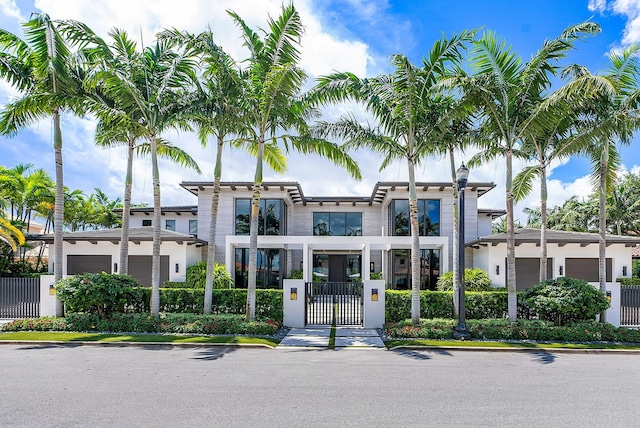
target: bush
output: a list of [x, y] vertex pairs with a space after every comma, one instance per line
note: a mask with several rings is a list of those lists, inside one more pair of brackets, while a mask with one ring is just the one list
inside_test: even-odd
[[[610, 324], [593, 321], [576, 322], [565, 326], [555, 326], [551, 321], [537, 320], [519, 320], [513, 323], [505, 319], [481, 319], [477, 320], [467, 320], [467, 326], [473, 339], [508, 340], [559, 341], [568, 342], [591, 342], [595, 341], [640, 343], [640, 330], [630, 329], [622, 327], [615, 327]], [[418, 338], [423, 339], [452, 339], [454, 329], [457, 324], [456, 320], [446, 319], [421, 319], [420, 324], [414, 327], [409, 320], [396, 323], [386, 323], [384, 329], [391, 338], [402, 339]]]
[[291, 279], [303, 279], [303, 270], [299, 269], [292, 269], [290, 273], [288, 278]]
[[[195, 288], [204, 289], [206, 281], [206, 261], [193, 264], [187, 267], [186, 278], [186, 282], [187, 288]], [[233, 282], [224, 265], [219, 264], [216, 262], [214, 266], [213, 277], [213, 289], [228, 289], [233, 287]]]
[[70, 314], [64, 318], [46, 317], [38, 319], [31, 319], [19, 320], [6, 324], [2, 331], [81, 331], [121, 333], [177, 333], [200, 334], [219, 334], [274, 335], [281, 326], [279, 321], [273, 320], [245, 322], [242, 315], [163, 314], [158, 318], [151, 317], [147, 314], [133, 314], [113, 313], [109, 319], [102, 319], [97, 314], [78, 313]]
[[620, 285], [640, 285], [640, 278], [632, 277], [630, 278], [619, 278], [616, 280], [622, 284]]
[[633, 260], [632, 263], [632, 276], [638, 278], [640, 278], [640, 260]]
[[540, 319], [552, 321], [557, 325], [562, 325], [572, 321], [593, 320], [595, 316], [608, 308], [609, 304], [605, 294], [585, 281], [566, 277], [547, 280], [526, 289], [522, 293], [522, 304], [529, 309], [538, 313]]
[[[489, 274], [484, 270], [477, 268], [469, 269], [471, 268], [466, 268], [464, 273], [465, 277], [465, 290], [470, 291], [488, 291], [492, 290]], [[453, 291], [453, 272], [449, 271], [439, 276], [437, 283], [437, 291]]]
[[128, 275], [108, 274], [103, 272], [98, 274], [88, 273], [78, 275], [60, 280], [55, 286], [57, 296], [65, 305], [67, 312], [86, 312], [96, 314], [103, 318], [107, 318], [114, 312], [123, 312], [126, 304], [137, 303], [141, 298], [140, 292], [135, 289], [138, 285], [136, 279]]
[[162, 285], [162, 288], [192, 288], [186, 282], [178, 281], [164, 281]]

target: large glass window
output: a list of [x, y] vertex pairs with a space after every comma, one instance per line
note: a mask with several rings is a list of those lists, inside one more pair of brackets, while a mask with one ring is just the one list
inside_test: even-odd
[[197, 236], [198, 230], [198, 220], [189, 220], [189, 234], [196, 236]]
[[[284, 235], [285, 227], [285, 223], [284, 219], [286, 210], [284, 202], [280, 199], [260, 199], [260, 206], [258, 224], [258, 235]], [[235, 226], [235, 235], [249, 235], [250, 231], [250, 223], [251, 199], [236, 199]]]
[[172, 231], [175, 231], [176, 229], [176, 220], [174, 219], [167, 219], [165, 222], [165, 229]]
[[313, 215], [313, 235], [318, 236], [362, 236], [362, 213], [328, 212], [315, 212]]
[[[425, 290], [435, 290], [438, 279], [440, 275], [440, 250], [434, 249], [424, 249], [419, 251], [421, 255], [420, 282], [420, 289]], [[392, 253], [392, 289], [411, 289], [411, 263], [410, 250], [394, 250]]]
[[[281, 288], [280, 278], [281, 250], [277, 249], [258, 249], [257, 258], [257, 269], [256, 288]], [[235, 250], [235, 288], [247, 288], [248, 284], [249, 258], [249, 249], [245, 248], [240, 248]]]
[[[440, 236], [440, 200], [436, 199], [418, 199], [418, 206], [419, 236]], [[391, 206], [391, 228], [393, 236], [410, 236], [409, 200], [393, 200]]]

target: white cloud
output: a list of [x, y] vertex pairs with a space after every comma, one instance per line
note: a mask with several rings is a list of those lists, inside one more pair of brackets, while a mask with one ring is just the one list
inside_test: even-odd
[[14, 0], [0, 0], [0, 11], [6, 16], [15, 18], [18, 22], [22, 22], [27, 21], [22, 15], [20, 10], [16, 4]]
[[601, 0], [590, 0], [588, 6], [590, 11], [596, 11], [602, 14], [607, 11], [611, 11], [615, 14], [622, 15], [628, 19], [623, 33], [622, 44], [627, 45], [640, 41], [640, 0], [615, 0], [611, 1]]

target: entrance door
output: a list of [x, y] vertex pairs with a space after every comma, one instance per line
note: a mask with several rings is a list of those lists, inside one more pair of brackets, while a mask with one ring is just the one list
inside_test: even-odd
[[329, 271], [328, 282], [347, 282], [346, 267], [346, 255], [329, 255]]

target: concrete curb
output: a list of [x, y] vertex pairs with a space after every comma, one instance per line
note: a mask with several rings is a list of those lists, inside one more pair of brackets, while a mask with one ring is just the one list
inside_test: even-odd
[[387, 349], [391, 351], [404, 349], [411, 350], [434, 350], [457, 351], [499, 352], [514, 352], [537, 353], [554, 353], [577, 354], [598, 354], [602, 353], [625, 354], [640, 354], [640, 349], [636, 350], [628, 349], [585, 349], [563, 348], [521, 348], [499, 347], [476, 347], [454, 346], [432, 346], [426, 345], [422, 346], [416, 345], [400, 345]]

